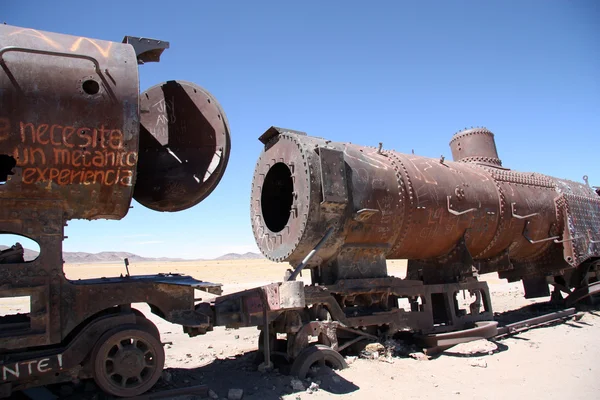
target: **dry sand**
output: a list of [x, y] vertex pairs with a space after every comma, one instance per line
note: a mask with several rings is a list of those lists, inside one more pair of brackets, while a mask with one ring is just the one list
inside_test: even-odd
[[[227, 398], [229, 388], [244, 389], [244, 399], [326, 399], [338, 398], [361, 399], [436, 399], [457, 398], [480, 399], [530, 398], [535, 399], [600, 399], [600, 384], [599, 369], [594, 360], [600, 359], [600, 347], [597, 343], [597, 336], [600, 332], [600, 312], [588, 309], [582, 319], [531, 330], [497, 342], [482, 341], [460, 345], [432, 359], [419, 361], [411, 358], [397, 357], [353, 360], [349, 369], [327, 373], [313, 379], [319, 382], [319, 389], [312, 393], [291, 387], [291, 377], [274, 372], [259, 373], [253, 362], [256, 352], [259, 331], [254, 327], [235, 330], [218, 327], [207, 335], [191, 338], [182, 333], [182, 329], [151, 314], [147, 305], [135, 305], [157, 324], [166, 345], [166, 370], [157, 387], [172, 387], [206, 384], [221, 398]], [[149, 274], [161, 272], [185, 273], [201, 280], [224, 284], [225, 293], [281, 280], [286, 267], [263, 260], [236, 260], [232, 261], [150, 263], [130, 264], [131, 274]], [[483, 277], [490, 284], [494, 311], [511, 318], [531, 316], [526, 307], [549, 299], [524, 300], [521, 284], [508, 284], [491, 274]], [[96, 264], [92, 265], [65, 265], [65, 272], [70, 279], [110, 276], [117, 276], [125, 271], [123, 265]], [[405, 272], [405, 262], [392, 260], [389, 264], [389, 274], [402, 277]], [[17, 301], [3, 304], [2, 313], [13, 312], [20, 307]], [[91, 398], [88, 392], [78, 388], [71, 398]], [[304, 388], [312, 382], [303, 381]], [[90, 395], [99, 399], [103, 395]]]

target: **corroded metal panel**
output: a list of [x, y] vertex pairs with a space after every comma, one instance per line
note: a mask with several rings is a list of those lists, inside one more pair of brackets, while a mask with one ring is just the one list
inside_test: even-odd
[[342, 152], [335, 150], [325, 148], [321, 148], [319, 152], [321, 171], [321, 180], [324, 203], [344, 203], [348, 200], [345, 165], [344, 156]]
[[[62, 201], [66, 218], [97, 218], [120, 219], [126, 214], [132, 197], [138, 153], [139, 124], [137, 59], [133, 47], [126, 44], [0, 25], [0, 155], [12, 157], [16, 164], [8, 177], [7, 183], [0, 189], [0, 197], [39, 199], [54, 199]], [[96, 205], [90, 208], [90, 200]]]

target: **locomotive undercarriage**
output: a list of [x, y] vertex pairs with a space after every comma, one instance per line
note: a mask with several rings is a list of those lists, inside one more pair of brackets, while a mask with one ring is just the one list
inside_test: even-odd
[[[455, 283], [426, 284], [422, 280], [392, 277], [357, 279], [339, 279], [333, 284], [313, 284], [301, 287], [303, 282], [284, 281], [279, 288], [289, 285], [296, 285], [295, 290], [286, 290], [287, 300], [295, 296], [298, 307], [280, 308], [269, 306], [278, 303], [270, 299], [275, 292], [264, 287], [220, 297], [213, 307], [217, 324], [235, 328], [258, 325], [261, 330], [258, 358], [266, 368], [272, 364], [266, 360], [278, 362], [278, 367], [298, 376], [305, 376], [314, 364], [326, 364], [335, 368], [345, 368], [345, 362], [340, 353], [357, 353], [369, 342], [386, 340], [399, 332], [410, 332], [425, 347], [444, 348], [457, 343], [496, 336], [500, 332], [492, 311], [490, 291], [487, 283], [478, 281], [476, 274], [455, 277]], [[542, 277], [547, 295], [538, 290], [537, 297], [550, 295], [548, 284], [556, 287], [551, 299], [558, 306], [569, 307], [600, 292], [600, 260], [590, 260], [576, 269], [565, 271], [561, 275]], [[313, 282], [319, 279], [318, 268], [311, 268]], [[465, 264], [461, 270], [472, 270], [472, 264]], [[254, 319], [239, 316], [254, 312]], [[560, 291], [566, 292], [567, 298], [557, 295]], [[261, 301], [265, 308], [256, 307]], [[530, 277], [523, 281], [539, 279]], [[252, 312], [249, 304], [255, 305]], [[568, 314], [560, 313], [557, 318]]]
[[[269, 304], [277, 303], [268, 299], [271, 292], [264, 287], [220, 297], [214, 307], [217, 324], [235, 328], [257, 324], [262, 331], [259, 346], [259, 359], [279, 360], [291, 365], [291, 374], [302, 375], [306, 373], [308, 363], [326, 360], [336, 368], [344, 367], [343, 358], [333, 353], [355, 351], [369, 342], [381, 340], [403, 331], [424, 335], [474, 328], [478, 322], [493, 320], [489, 288], [487, 283], [472, 279], [458, 283], [425, 285], [422, 281], [401, 279], [392, 276], [383, 278], [338, 280], [334, 285], [307, 285], [297, 292], [297, 303], [303, 307], [283, 309], [269, 308]], [[247, 304], [255, 304], [259, 298], [265, 298], [264, 303], [268, 309], [264, 316], [257, 308], [254, 312], [255, 318], [239, 319], [250, 310]], [[302, 285], [302, 282], [287, 281], [281, 284], [280, 288], [287, 285]]]
[[[42, 279], [48, 286], [41, 285], [40, 277], [26, 275], [35, 268], [54, 270], [51, 265], [60, 265], [60, 251], [23, 264], [20, 245], [0, 253], [0, 269], [8, 273], [20, 269], [19, 278], [1, 288], [0, 297], [32, 296], [31, 313], [0, 317], [0, 333], [5, 344], [0, 359], [3, 381], [0, 385], [0, 397], [29, 387], [93, 377], [103, 390], [119, 396], [130, 396], [146, 391], [155, 383], [164, 364], [164, 353], [157, 328], [130, 304], [152, 297], [151, 312], [180, 325], [189, 336], [203, 335], [219, 325], [234, 328], [257, 326], [260, 330], [259, 355], [264, 367], [278, 366], [294, 375], [305, 376], [314, 364], [325, 364], [335, 368], [347, 367], [342, 354], [357, 353], [369, 342], [386, 340], [399, 332], [409, 332], [423, 339], [424, 348], [436, 342], [435, 338], [456, 332], [461, 342], [498, 334], [492, 311], [490, 291], [487, 283], [478, 281], [476, 274], [464, 275], [453, 283], [425, 284], [422, 280], [389, 276], [378, 278], [338, 279], [334, 284], [306, 284], [302, 281], [287, 280], [215, 298], [212, 302], [196, 303], [194, 289], [220, 295], [220, 286], [178, 275], [134, 276], [77, 281], [69, 281], [61, 273], [51, 280]], [[600, 291], [600, 260], [592, 259], [562, 274], [544, 278], [546, 287], [554, 285], [553, 300], [568, 307]], [[45, 245], [41, 250], [61, 248], [61, 234], [39, 241]], [[65, 328], [75, 326], [58, 342], [52, 342]], [[61, 325], [49, 324], [50, 317], [60, 316]], [[319, 280], [318, 269], [313, 267], [313, 280]], [[132, 358], [140, 362], [132, 364], [127, 360]], [[99, 309], [90, 315], [89, 309]]]
[[[329, 286], [309, 285], [304, 287], [305, 308], [268, 311], [262, 323], [258, 323], [260, 330], [258, 361], [265, 367], [273, 367], [272, 360], [278, 368], [295, 376], [305, 377], [314, 365], [327, 365], [335, 369], [342, 369], [347, 366], [341, 354], [359, 354], [366, 344], [376, 341], [383, 341], [400, 332], [408, 332], [426, 348], [444, 349], [454, 344], [484, 338], [491, 338], [503, 332], [494, 320], [488, 285], [473, 278], [461, 283], [424, 285], [422, 281], [409, 280], [391, 277], [372, 279], [355, 279], [341, 280]], [[559, 307], [569, 307], [600, 292], [600, 286], [597, 276], [598, 262], [595, 261], [586, 276], [586, 282], [571, 289], [563, 288], [568, 294], [565, 299], [553, 296], [551, 300]], [[229, 327], [247, 326], [229, 319], [229, 314], [220, 312], [217, 307], [217, 317]], [[242, 305], [244, 302], [238, 293], [223, 297]], [[574, 309], [556, 314], [556, 320], [574, 314]], [[240, 310], [232, 310], [233, 319], [237, 318]], [[549, 283], [556, 278], [549, 277]]]

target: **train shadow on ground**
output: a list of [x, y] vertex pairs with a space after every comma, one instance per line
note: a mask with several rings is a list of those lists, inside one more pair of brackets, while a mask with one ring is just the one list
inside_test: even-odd
[[[277, 369], [266, 372], [259, 372], [255, 361], [258, 351], [252, 351], [237, 356], [224, 359], [216, 359], [209, 363], [200, 367], [190, 368], [166, 368], [163, 372], [162, 377], [147, 395], [167, 390], [205, 385], [221, 399], [228, 399], [229, 389], [243, 389], [243, 400], [279, 400], [283, 396], [295, 393], [300, 394], [308, 392], [312, 382], [314, 390], [323, 391], [337, 395], [347, 394], [359, 390], [358, 386], [340, 376], [334, 371], [328, 368], [323, 368], [318, 374], [310, 380], [301, 380], [304, 390], [297, 386], [292, 388], [292, 381], [293, 377], [282, 373]], [[77, 385], [67, 384], [52, 385], [47, 388], [55, 395], [54, 399], [71, 400], [114, 400], [114, 397], [104, 394], [97, 388], [92, 380], [88, 380]], [[186, 400], [210, 399], [211, 398], [191, 393], [168, 398]], [[23, 399], [28, 398], [15, 396], [14, 399]]]
[[244, 393], [244, 399], [259, 399], [272, 400], [279, 399], [283, 396], [294, 393], [302, 393], [309, 389], [312, 383], [317, 390], [339, 395], [351, 393], [359, 389], [357, 385], [345, 379], [329, 368], [324, 368], [315, 376], [311, 379], [302, 381], [305, 390], [292, 387], [292, 376], [283, 373], [277, 369], [267, 372], [258, 371], [255, 361], [258, 351], [251, 351], [238, 356], [225, 359], [217, 359], [204, 366], [190, 369], [180, 368], [168, 368], [165, 374], [168, 380], [186, 385], [205, 384], [221, 398], [227, 398], [229, 389], [242, 389]]

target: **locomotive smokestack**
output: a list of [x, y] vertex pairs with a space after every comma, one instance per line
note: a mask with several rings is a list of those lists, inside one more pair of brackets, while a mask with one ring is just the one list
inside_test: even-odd
[[503, 166], [498, 156], [493, 133], [484, 127], [480, 128], [476, 128], [466, 129], [455, 134], [450, 142], [453, 160], [463, 162], [472, 162], [494, 166]]

